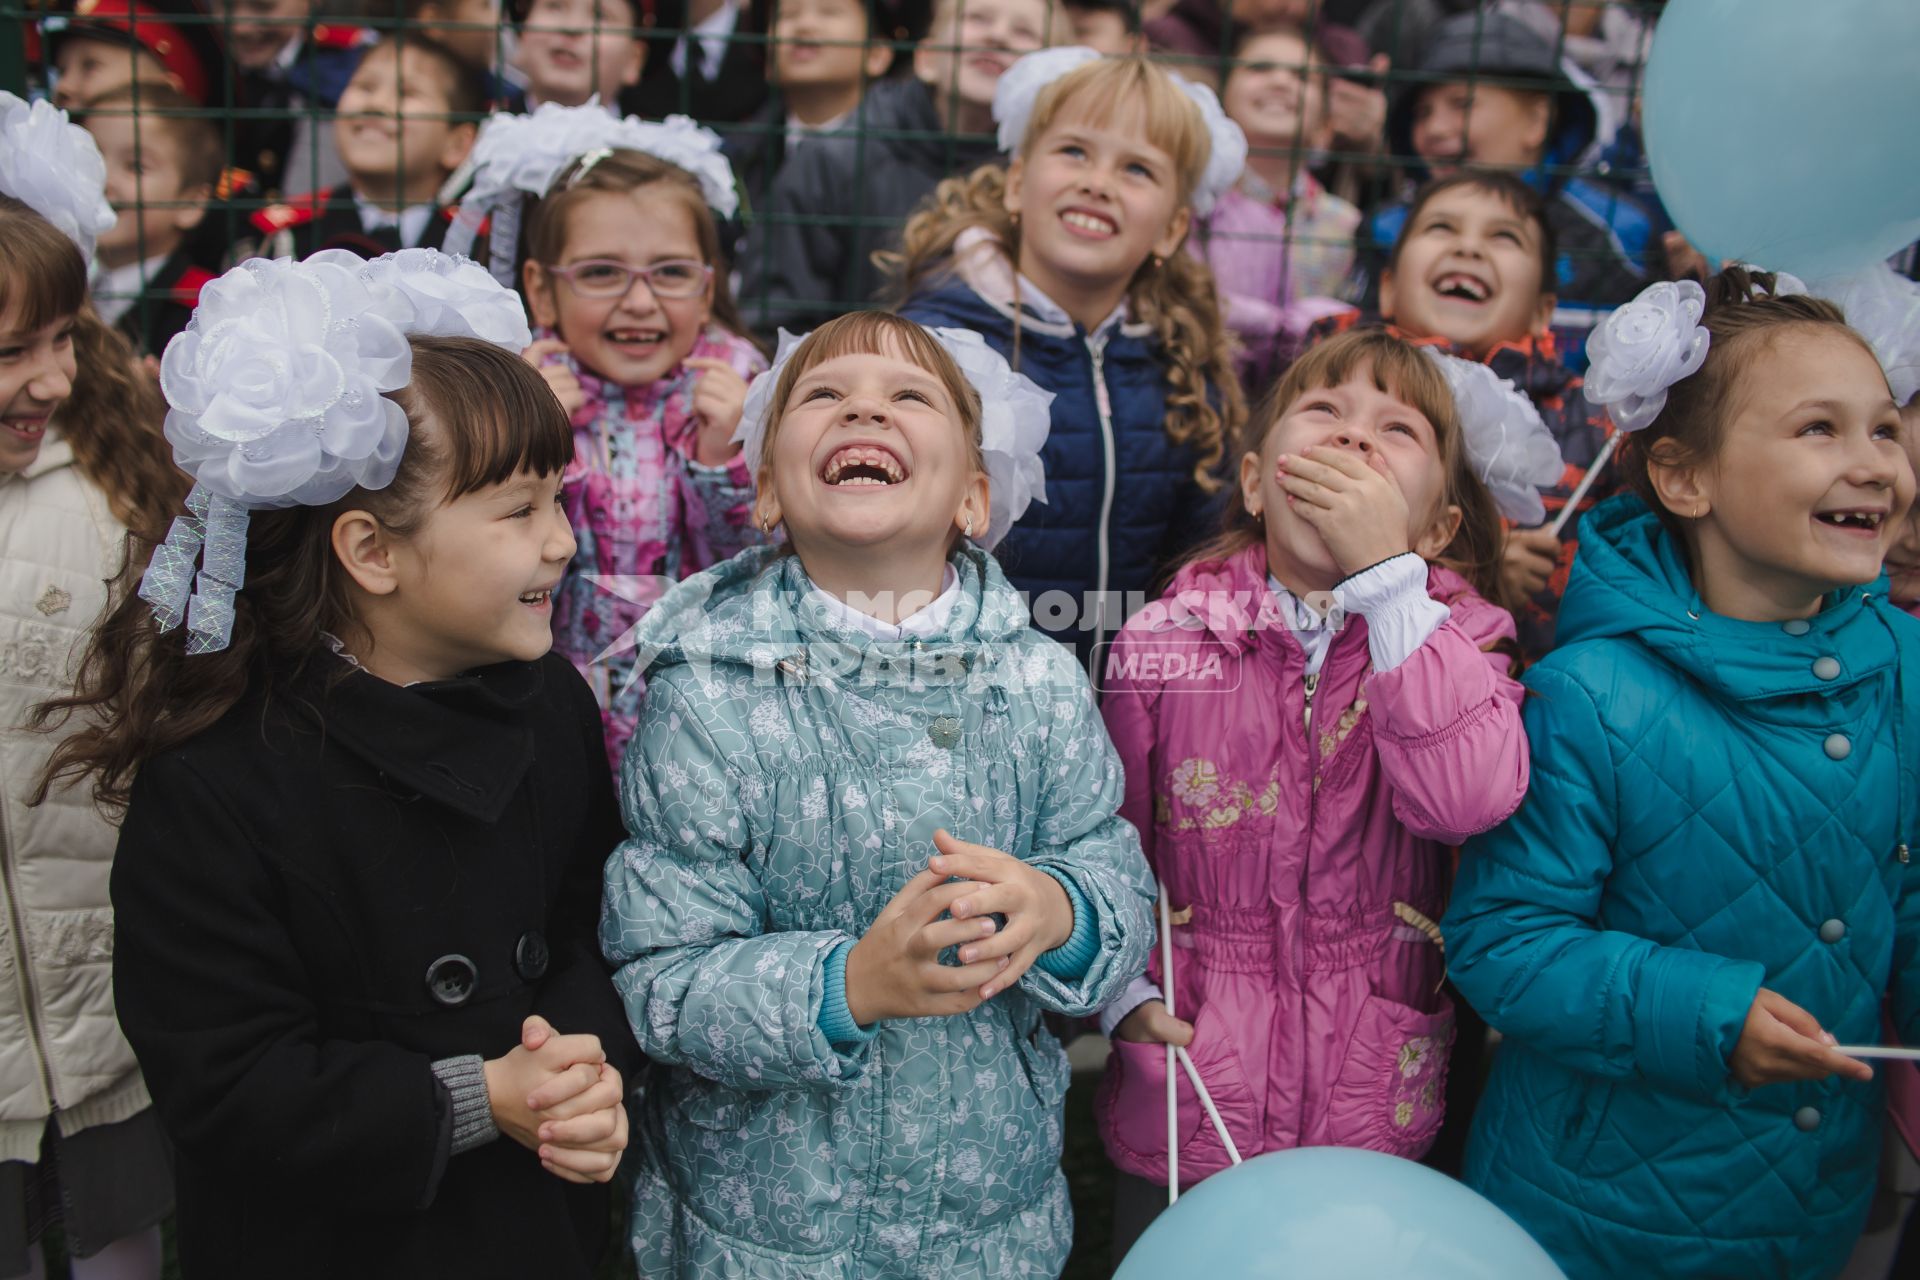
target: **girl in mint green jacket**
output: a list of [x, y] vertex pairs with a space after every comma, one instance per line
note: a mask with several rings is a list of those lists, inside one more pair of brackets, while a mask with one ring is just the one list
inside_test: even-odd
[[1509, 823], [1467, 844], [1444, 930], [1452, 979], [1504, 1038], [1475, 1120], [1464, 1178], [1530, 1229], [1573, 1280], [1634, 1276], [1815, 1280], [1845, 1265], [1874, 1189], [1885, 1103], [1874, 1069], [1832, 1047], [1877, 1042], [1886, 994], [1902, 1041], [1920, 1044], [1920, 864], [1920, 625], [1886, 600], [1880, 563], [1915, 495], [1898, 413], [1873, 354], [1827, 302], [1771, 295], [1773, 280], [1734, 269], [1715, 280], [1711, 306], [1693, 283], [1657, 285], [1597, 330], [1587, 387], [1634, 436], [1621, 464], [1635, 489], [1588, 515], [1559, 623], [1559, 648], [1529, 673], [1525, 723], [1533, 751], [1532, 790]]
[[745, 411], [748, 461], [758, 477], [757, 524], [785, 528], [787, 547], [751, 550], [674, 588], [641, 625], [647, 701], [621, 775], [629, 837], [608, 861], [602, 941], [640, 1043], [663, 1067], [646, 1093], [631, 1236], [641, 1275], [703, 1277], [1054, 1276], [1073, 1235], [1060, 1154], [1067, 1061], [1040, 1014], [1088, 1015], [1145, 970], [1154, 889], [1133, 829], [1117, 815], [1123, 779], [1085, 678], [1069, 650], [1029, 628], [1025, 608], [985, 550], [1035, 489], [1048, 400], [969, 333], [933, 332], [880, 313], [858, 313], [827, 324], [754, 386]]

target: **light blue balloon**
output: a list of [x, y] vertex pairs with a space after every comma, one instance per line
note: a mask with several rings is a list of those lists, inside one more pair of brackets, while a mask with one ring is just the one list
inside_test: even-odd
[[1202, 1280], [1566, 1280], [1562, 1271], [1526, 1231], [1491, 1203], [1462, 1184], [1414, 1162], [1373, 1151], [1316, 1146], [1263, 1154], [1204, 1180], [1156, 1220], [1128, 1253], [1114, 1280], [1163, 1280], [1191, 1276]]
[[1655, 184], [1678, 228], [1709, 257], [1738, 260], [1811, 278], [1859, 269], [1920, 238], [1920, 7], [1911, 0], [1671, 0], [1656, 28], [1645, 78], [1642, 120]]

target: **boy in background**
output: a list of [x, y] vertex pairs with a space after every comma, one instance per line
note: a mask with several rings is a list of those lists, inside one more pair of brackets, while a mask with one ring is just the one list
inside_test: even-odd
[[[1535, 662], [1553, 647], [1555, 619], [1576, 549], [1578, 511], [1556, 535], [1551, 527], [1612, 432], [1606, 416], [1586, 401], [1581, 378], [1562, 359], [1552, 322], [1556, 312], [1555, 269], [1560, 257], [1548, 205], [1534, 188], [1511, 173], [1460, 171], [1421, 187], [1408, 207], [1403, 230], [1380, 279], [1378, 318], [1350, 309], [1315, 326], [1316, 338], [1343, 331], [1367, 320], [1383, 320], [1400, 335], [1486, 364], [1528, 396], [1557, 440], [1566, 468], [1558, 486], [1541, 493], [1548, 517], [1540, 529], [1509, 529], [1501, 573], [1512, 599], [1523, 602], [1514, 610], [1524, 658]], [[1618, 489], [1613, 475], [1603, 475], [1581, 500], [1580, 512]]]
[[106, 164], [106, 194], [119, 219], [96, 243], [96, 273], [90, 286], [95, 308], [104, 321], [119, 328], [142, 354], [160, 356], [167, 342], [185, 327], [204, 285], [216, 278], [219, 263], [203, 261], [196, 250], [202, 247], [201, 229], [223, 167], [223, 151], [216, 127], [186, 94], [162, 83], [118, 86], [89, 101], [82, 122], [99, 147]]
[[438, 42], [419, 36], [395, 35], [370, 48], [341, 95], [332, 133], [348, 177], [341, 185], [260, 210], [253, 222], [264, 238], [263, 255], [304, 258], [325, 248], [345, 248], [369, 258], [412, 246], [437, 248], [443, 241], [451, 212], [437, 202], [438, 193], [472, 148], [487, 101], [479, 70]]
[[1002, 73], [1022, 54], [1050, 45], [1067, 24], [1056, 20], [1054, 0], [936, 0], [930, 34], [914, 52], [913, 78], [871, 83], [847, 128], [796, 149], [773, 184], [770, 200], [750, 230], [739, 265], [743, 281], [740, 299], [752, 327], [762, 332], [810, 329], [826, 318], [871, 301], [886, 281], [871, 259], [874, 252], [894, 247], [905, 218], [945, 177], [961, 175], [998, 158], [991, 111], [992, 95]]
[[[1558, 298], [1562, 355], [1583, 369], [1585, 332], [1611, 309], [1631, 299], [1644, 286], [1653, 225], [1646, 212], [1617, 189], [1563, 172], [1607, 139], [1597, 137], [1603, 115], [1597, 93], [1574, 82], [1550, 43], [1510, 14], [1473, 12], [1456, 15], [1440, 23], [1418, 69], [1419, 78], [1391, 107], [1387, 128], [1392, 153], [1418, 157], [1427, 176], [1444, 177], [1460, 169], [1497, 169], [1516, 174], [1541, 194], [1559, 252], [1549, 286]], [[1370, 240], [1378, 251], [1398, 241], [1408, 213], [1406, 205], [1383, 208], [1372, 220]]]
[[514, 68], [524, 77], [526, 105], [529, 111], [548, 101], [571, 107], [583, 105], [595, 97], [610, 112], [617, 112], [620, 92], [639, 83], [647, 58], [648, 46], [640, 37], [639, 17], [634, 0], [520, 0], [513, 6], [519, 29], [517, 50], [513, 56]]

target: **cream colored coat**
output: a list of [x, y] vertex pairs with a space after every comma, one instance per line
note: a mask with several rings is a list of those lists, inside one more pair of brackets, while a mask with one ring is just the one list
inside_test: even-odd
[[57, 1108], [63, 1133], [130, 1118], [150, 1103], [134, 1057], [116, 1022], [111, 983], [113, 924], [107, 884], [118, 831], [92, 804], [85, 787], [57, 792], [44, 804], [30, 809], [25, 800], [55, 740], [21, 728], [32, 706], [70, 687], [88, 635], [107, 605], [106, 581], [120, 565], [124, 534], [100, 490], [80, 474], [67, 443], [50, 435], [33, 466], [0, 477], [0, 874], [0, 1160], [36, 1160], [47, 1116]]

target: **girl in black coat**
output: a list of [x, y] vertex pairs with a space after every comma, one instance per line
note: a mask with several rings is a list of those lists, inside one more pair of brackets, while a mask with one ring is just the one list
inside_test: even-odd
[[[252, 394], [250, 423], [286, 418], [306, 438], [251, 437], [243, 460], [199, 464], [193, 518], [177, 523], [140, 592], [108, 616], [71, 701], [91, 722], [55, 759], [48, 776], [91, 775], [100, 799], [127, 806], [113, 877], [116, 1005], [177, 1153], [179, 1254], [185, 1276], [590, 1277], [605, 1239], [608, 1183], [627, 1140], [623, 1081], [642, 1061], [595, 943], [601, 863], [621, 835], [593, 697], [571, 665], [548, 654], [549, 599], [575, 547], [557, 496], [573, 433], [542, 378], [507, 349], [473, 338], [405, 334], [408, 308], [305, 264], [250, 262], [254, 280], [238, 329], [218, 329], [206, 308], [168, 354], [169, 434], [188, 469], [220, 446], [197, 434], [219, 394]], [[274, 470], [309, 439], [327, 451], [296, 487]], [[259, 405], [265, 370], [292, 369], [284, 408]], [[368, 421], [389, 435], [357, 461], [349, 438]], [[229, 589], [236, 523], [245, 588]], [[296, 397], [316, 387], [333, 399], [316, 415]], [[438, 332], [460, 331], [462, 307], [437, 316]], [[488, 295], [463, 310], [472, 319], [500, 301]], [[236, 503], [212, 489], [254, 483]], [[272, 482], [292, 493], [267, 510]], [[288, 305], [257, 315], [277, 289]]]

